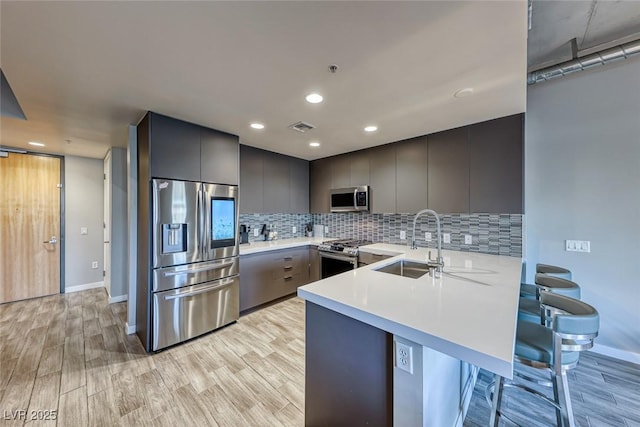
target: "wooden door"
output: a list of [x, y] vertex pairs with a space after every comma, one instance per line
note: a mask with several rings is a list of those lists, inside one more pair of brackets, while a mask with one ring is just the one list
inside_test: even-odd
[[0, 247], [0, 303], [60, 293], [60, 211], [60, 192], [61, 158], [26, 154], [9, 153], [7, 158], [0, 158]]

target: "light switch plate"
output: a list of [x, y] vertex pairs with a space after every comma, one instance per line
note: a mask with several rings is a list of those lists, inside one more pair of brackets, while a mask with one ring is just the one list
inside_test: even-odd
[[570, 240], [566, 240], [565, 243], [565, 250], [568, 251], [582, 252], [589, 253], [590, 251], [590, 241]]
[[432, 233], [430, 232], [425, 232], [425, 239], [427, 242], [431, 242], [432, 240]]
[[450, 233], [443, 233], [443, 242], [446, 243], [451, 243], [451, 237]]
[[259, 232], [258, 228], [254, 228], [253, 233], [254, 237], [258, 237], [259, 236]]
[[400, 233], [400, 239], [402, 240], [406, 240], [406, 232], [405, 230], [401, 230]]
[[86, 227], [81, 227], [80, 230], [80, 234], [83, 235], [87, 235], [88, 233], [88, 228]]
[[297, 233], [297, 228], [298, 227], [294, 226], [292, 228], [292, 233], [295, 234]]
[[329, 228], [330, 227], [326, 226], [324, 228], [324, 234], [327, 235], [329, 234]]

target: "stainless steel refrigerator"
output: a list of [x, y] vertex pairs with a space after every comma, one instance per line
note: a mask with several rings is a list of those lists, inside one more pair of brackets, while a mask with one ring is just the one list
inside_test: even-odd
[[152, 183], [151, 200], [151, 273], [148, 299], [150, 327], [144, 328], [149, 336], [145, 337], [148, 351], [156, 351], [211, 331], [237, 320], [239, 316], [238, 207], [237, 186], [159, 179], [153, 179]]

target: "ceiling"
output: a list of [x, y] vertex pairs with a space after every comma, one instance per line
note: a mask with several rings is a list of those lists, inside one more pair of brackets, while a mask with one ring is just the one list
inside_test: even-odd
[[[404, 2], [342, 2], [320, 1], [276, 2], [30, 2], [1, 1], [1, 66], [28, 120], [2, 117], [1, 142], [4, 146], [27, 147], [28, 140], [46, 143], [42, 151], [102, 158], [110, 146], [127, 146], [127, 125], [137, 123], [147, 109], [239, 135], [242, 143], [308, 159], [319, 158], [525, 111], [526, 82], [527, 1], [501, 2], [452, 1]], [[300, 120], [317, 126], [303, 134], [286, 127]], [[313, 91], [323, 94], [323, 104], [306, 103], [305, 95]], [[453, 98], [454, 91], [473, 86], [473, 96]], [[266, 124], [259, 132], [248, 126], [253, 120]], [[372, 123], [380, 129], [368, 135], [362, 129]], [[335, 75], [328, 71], [329, 64], [340, 65]], [[314, 139], [322, 143], [315, 150], [307, 144]]]
[[[526, 72], [572, 58], [569, 40], [575, 37], [582, 53], [612, 41], [636, 37], [640, 32], [640, 1], [532, 1], [532, 29], [527, 33], [527, 2], [455, 1], [391, 2], [348, 1], [248, 2], [32, 2], [0, 1], [0, 64], [28, 120], [1, 117], [0, 145], [33, 149], [26, 142], [39, 140], [47, 145], [38, 151], [102, 158], [111, 146], [127, 146], [127, 125], [137, 123], [147, 109], [239, 135], [242, 143], [311, 160], [525, 111], [526, 101]], [[317, 126], [304, 134], [291, 130], [286, 126], [301, 120]], [[314, 90], [324, 96], [323, 104], [308, 104], [303, 97]], [[454, 91], [473, 86], [473, 96], [453, 98]], [[266, 124], [261, 132], [248, 127], [253, 120]], [[380, 128], [369, 135], [362, 130], [369, 123]], [[328, 71], [329, 64], [340, 65], [335, 75]], [[309, 148], [309, 141], [321, 141], [320, 148]]]

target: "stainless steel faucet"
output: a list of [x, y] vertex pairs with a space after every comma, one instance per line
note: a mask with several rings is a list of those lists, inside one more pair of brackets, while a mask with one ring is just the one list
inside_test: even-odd
[[411, 249], [417, 249], [416, 240], [416, 224], [419, 217], [424, 214], [430, 214], [434, 216], [436, 220], [437, 236], [437, 259], [432, 261], [429, 254], [429, 259], [432, 263], [436, 265], [436, 270], [438, 274], [442, 273], [444, 263], [442, 255], [441, 246], [441, 227], [439, 215], [433, 210], [429, 209], [423, 209], [416, 214], [413, 221], [413, 229], [412, 242]]

